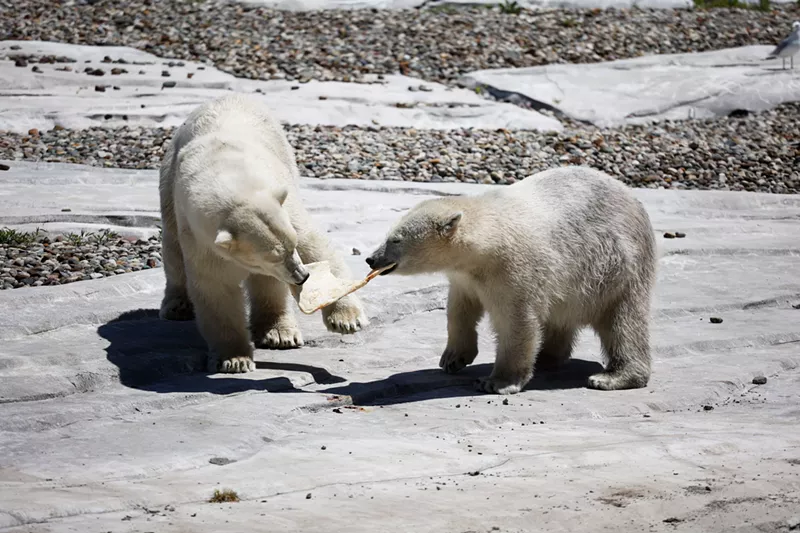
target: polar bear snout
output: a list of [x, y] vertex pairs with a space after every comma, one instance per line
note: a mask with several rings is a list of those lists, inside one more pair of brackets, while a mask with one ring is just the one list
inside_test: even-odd
[[390, 258], [386, 251], [386, 247], [384, 244], [365, 260], [368, 266], [374, 270], [384, 269], [392, 265], [396, 265], [394, 267], [384, 270], [380, 275], [385, 275], [396, 269], [397, 260]]
[[303, 267], [301, 267], [292, 272], [292, 279], [296, 285], [303, 285], [307, 281], [311, 274]]
[[303, 285], [310, 276], [310, 274], [302, 262], [302, 261], [296, 249], [286, 263], [286, 269], [292, 282], [296, 285]]

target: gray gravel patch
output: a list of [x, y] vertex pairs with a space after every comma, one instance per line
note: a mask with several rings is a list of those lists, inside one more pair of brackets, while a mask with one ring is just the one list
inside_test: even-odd
[[[608, 172], [633, 187], [691, 189], [741, 190], [780, 193], [800, 193], [800, 103], [790, 103], [762, 113], [745, 113], [720, 119], [673, 122], [605, 129], [571, 123], [562, 133], [523, 131], [460, 129], [443, 131], [388, 128], [285, 126], [302, 174], [310, 177], [510, 184], [538, 171], [561, 165], [587, 165]], [[165, 144], [174, 130], [124, 127], [120, 129], [54, 130], [23, 135], [7, 133], [0, 136], [0, 159], [73, 163], [122, 168], [158, 168]]]
[[[91, 234], [76, 234], [53, 236], [39, 235], [28, 242], [0, 243], [0, 290], [63, 284], [102, 278], [162, 267], [161, 244], [155, 236], [149, 240], [133, 240], [121, 239], [107, 232]], [[4, 236], [5, 230], [0, 230], [0, 237]]]
[[588, 63], [655, 54], [703, 51], [754, 44], [775, 44], [785, 37], [791, 21], [800, 18], [800, 5], [779, 5], [766, 12], [742, 9], [684, 10], [613, 9], [565, 9], [503, 13], [498, 8], [474, 7], [402, 10], [398, 11], [365, 9], [295, 12], [216, 2], [167, 0], [155, 2], [114, 0], [65, 2], [0, 0], [1, 39], [58, 41], [79, 44], [110, 44], [131, 46], [163, 57], [207, 61], [236, 76], [257, 79], [282, 78], [357, 81], [365, 74], [406, 74], [432, 81], [451, 82], [467, 72], [490, 68], [523, 67], [554, 63]]

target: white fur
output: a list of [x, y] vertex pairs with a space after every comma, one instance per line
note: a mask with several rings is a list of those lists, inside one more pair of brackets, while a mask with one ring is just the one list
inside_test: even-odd
[[386, 241], [367, 261], [376, 268], [396, 263], [395, 274], [413, 274], [439, 271], [447, 273], [451, 285], [448, 302], [448, 342], [439, 364], [446, 372], [456, 372], [473, 362], [478, 352], [476, 325], [486, 311], [497, 335], [497, 354], [492, 374], [478, 383], [481, 390], [506, 394], [519, 392], [531, 379], [535, 367], [559, 365], [570, 358], [577, 330], [591, 325], [599, 335], [608, 363], [605, 372], [589, 377], [589, 387], [606, 390], [645, 387], [649, 379], [651, 366], [648, 329], [650, 302], [656, 267], [656, 248], [651, 224], [644, 208], [621, 183], [598, 171], [583, 167], [568, 167], [544, 171], [513, 185], [478, 196], [429, 200], [413, 208], [390, 232]]
[[[288, 300], [288, 284], [304, 279], [304, 264], [328, 259], [336, 276], [349, 277], [350, 273], [339, 255], [333, 251], [326, 237], [315, 229], [299, 198], [297, 169], [292, 150], [279, 123], [273, 119], [265, 106], [245, 96], [231, 95], [202, 105], [191, 114], [176, 133], [166, 152], [161, 168], [160, 183], [164, 265], [167, 284], [160, 312], [162, 319], [187, 320], [196, 315], [198, 327], [210, 347], [209, 371], [244, 372], [254, 369], [241, 283], [245, 282], [249, 298], [251, 335], [257, 345], [275, 348], [301, 347], [303, 341]], [[329, 330], [344, 333], [355, 332], [368, 323], [359, 300], [351, 295], [324, 309], [322, 318]]]

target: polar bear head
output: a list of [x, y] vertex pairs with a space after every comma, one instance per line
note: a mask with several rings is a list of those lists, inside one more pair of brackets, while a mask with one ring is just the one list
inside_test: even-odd
[[455, 202], [447, 199], [436, 199], [422, 202], [405, 215], [389, 232], [385, 241], [366, 261], [370, 267], [377, 270], [388, 267], [381, 275], [393, 273], [408, 275], [428, 273], [445, 270], [453, 264], [454, 248], [458, 241], [458, 230], [464, 213]]
[[275, 194], [256, 195], [245, 203], [232, 208], [220, 224], [216, 234], [214, 244], [218, 253], [240, 265], [252, 273], [274, 277], [289, 284], [301, 285], [309, 278], [309, 273], [303, 264], [297, 250], [298, 236], [283, 205], [288, 194], [285, 188]]

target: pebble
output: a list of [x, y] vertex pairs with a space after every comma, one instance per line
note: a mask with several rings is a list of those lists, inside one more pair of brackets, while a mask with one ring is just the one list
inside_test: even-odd
[[723, 321], [723, 319], [718, 317], [710, 317], [710, 319], [709, 319], [712, 324], [721, 324]]
[[[513, 130], [457, 129], [448, 131], [390, 127], [336, 127], [301, 125], [285, 126], [302, 174], [308, 177], [511, 184], [537, 172], [562, 165], [586, 165], [612, 174], [628, 185], [639, 188], [737, 190], [782, 193], [800, 193], [800, 103], [788, 103], [771, 110], [740, 117], [635, 125], [616, 128], [599, 128], [571, 123], [560, 133]], [[77, 131], [60, 129], [40, 132], [37, 137], [11, 133], [0, 134], [0, 159], [74, 163], [105, 167], [158, 169], [165, 145], [174, 133], [172, 129], [123, 126], [116, 129], [93, 128]], [[689, 148], [689, 139], [704, 139], [697, 149]], [[724, 172], [725, 183], [717, 178]]]
[[800, 7], [795, 3], [773, 4], [768, 11], [744, 9], [678, 10], [660, 9], [523, 9], [517, 14], [483, 6], [452, 6], [402, 10], [346, 9], [311, 11], [287, 11], [229, 2], [167, 0], [155, 2], [130, 2], [126, 0], [83, 1], [54, 4], [46, 0], [25, 0], [4, 12], [4, 39], [54, 41], [81, 44], [133, 46], [159, 56], [210, 63], [241, 78], [355, 81], [367, 74], [406, 74], [429, 81], [453, 81], [466, 72], [490, 68], [523, 67], [553, 63], [588, 63], [634, 57], [646, 54], [666, 54], [781, 42], [790, 29], [790, 21], [800, 19]]
[[767, 378], [764, 376], [757, 376], [753, 378], [752, 383], [756, 385], [763, 385], [767, 383]]

